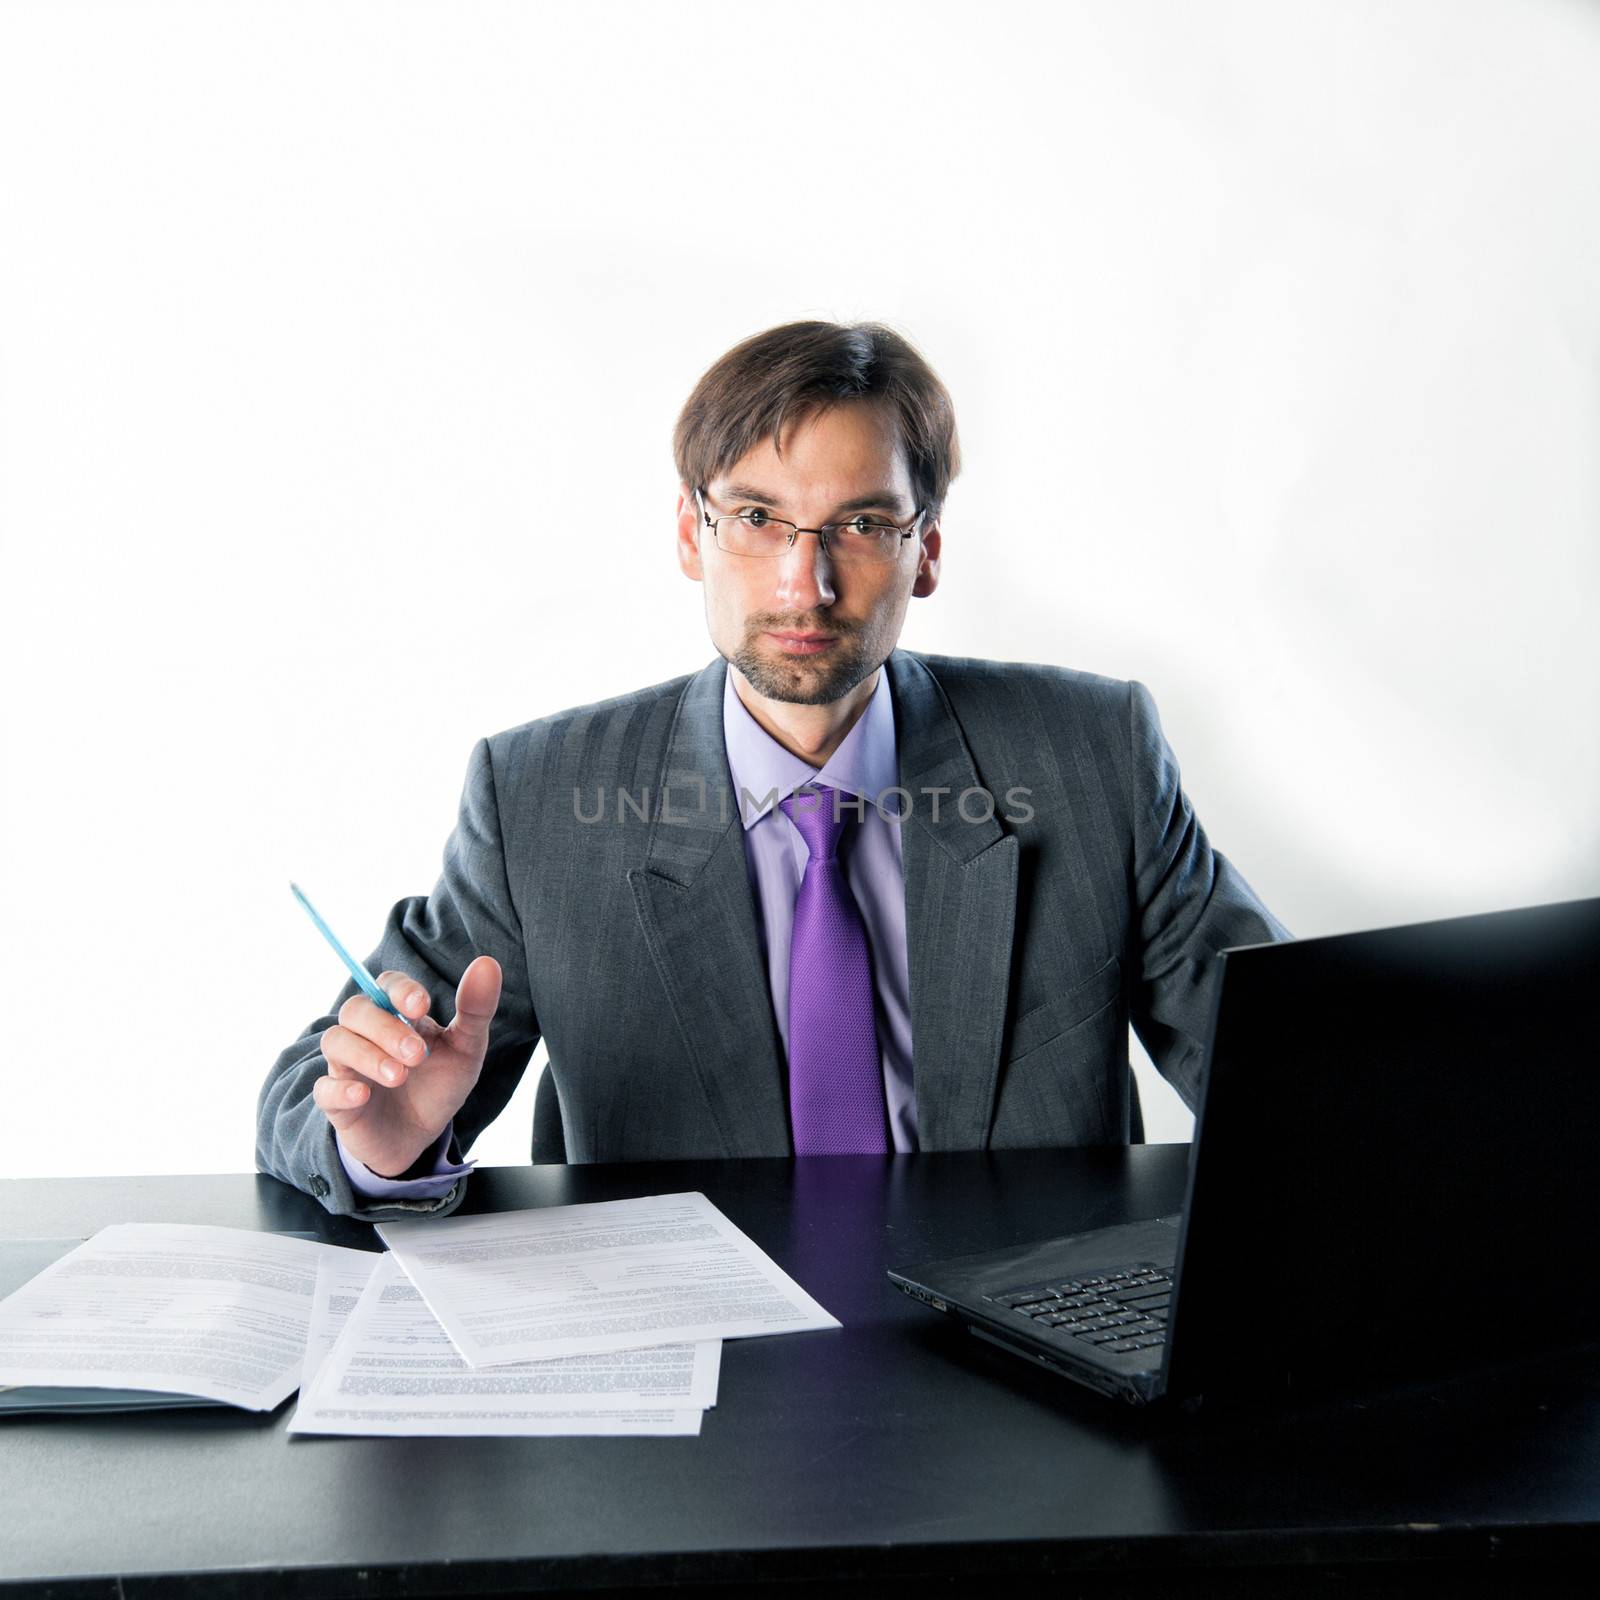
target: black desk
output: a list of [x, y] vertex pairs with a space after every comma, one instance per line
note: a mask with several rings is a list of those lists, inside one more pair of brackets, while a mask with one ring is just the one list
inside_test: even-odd
[[[831, 1583], [871, 1594], [989, 1592], [983, 1574], [1008, 1576], [1014, 1595], [1161, 1595], [1590, 1593], [1575, 1569], [1600, 1557], [1600, 1379], [1593, 1360], [1551, 1363], [1511, 1379], [1454, 1383], [1370, 1403], [1198, 1420], [1107, 1403], [986, 1346], [889, 1289], [883, 1268], [1174, 1209], [1182, 1197], [1184, 1146], [1099, 1151], [487, 1170], [474, 1176], [468, 1209], [499, 1209], [700, 1189], [843, 1321], [843, 1330], [725, 1344], [719, 1402], [697, 1439], [300, 1440], [283, 1435], [289, 1406], [265, 1419], [230, 1410], [148, 1416], [0, 1420], [0, 1584], [50, 1596], [291, 1595], [583, 1591], [768, 1584], [782, 1594]], [[371, 1234], [266, 1177], [0, 1181], [0, 1237], [67, 1236], [120, 1220], [198, 1221], [264, 1229], [315, 1229], [333, 1243], [364, 1244]]]

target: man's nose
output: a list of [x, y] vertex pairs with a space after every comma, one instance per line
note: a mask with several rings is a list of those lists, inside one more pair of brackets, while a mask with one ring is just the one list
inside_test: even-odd
[[795, 536], [793, 544], [779, 556], [776, 596], [780, 608], [793, 610], [807, 610], [832, 604], [836, 597], [832, 564], [820, 536], [809, 532], [800, 532]]

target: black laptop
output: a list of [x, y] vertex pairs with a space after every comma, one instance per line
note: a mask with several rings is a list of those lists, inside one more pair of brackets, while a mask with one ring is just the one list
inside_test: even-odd
[[1593, 1248], [1600, 1187], [1600, 898], [1375, 931], [1230, 950], [1222, 955], [1183, 1213], [889, 1273], [895, 1286], [988, 1339], [1090, 1387], [1140, 1405], [1166, 1396], [1194, 1403], [1406, 1382], [1600, 1339], [1600, 1297]]

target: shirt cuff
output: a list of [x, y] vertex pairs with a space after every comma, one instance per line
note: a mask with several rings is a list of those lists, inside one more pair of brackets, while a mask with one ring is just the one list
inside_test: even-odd
[[471, 1171], [475, 1163], [471, 1161], [458, 1164], [449, 1161], [446, 1154], [453, 1136], [453, 1121], [445, 1130], [431, 1152], [432, 1174], [412, 1179], [393, 1179], [380, 1176], [350, 1154], [336, 1133], [338, 1154], [352, 1188], [357, 1194], [372, 1199], [436, 1199], [448, 1194], [456, 1181]]

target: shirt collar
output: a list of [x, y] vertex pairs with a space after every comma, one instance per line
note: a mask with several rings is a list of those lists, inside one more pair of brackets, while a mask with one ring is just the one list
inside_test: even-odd
[[756, 722], [737, 695], [731, 667], [725, 675], [723, 724], [726, 754], [743, 825], [748, 832], [778, 802], [806, 783], [824, 785], [874, 802], [897, 782], [898, 767], [893, 701], [886, 668], [880, 667], [877, 685], [864, 710], [844, 740], [820, 770], [784, 748]]

